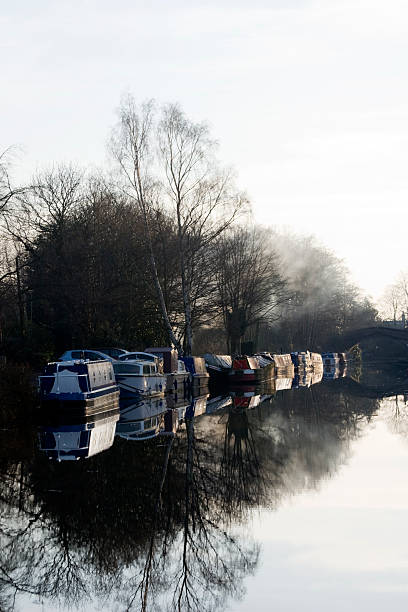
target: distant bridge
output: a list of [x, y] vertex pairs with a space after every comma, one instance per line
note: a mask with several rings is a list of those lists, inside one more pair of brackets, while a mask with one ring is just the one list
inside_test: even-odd
[[378, 338], [382, 340], [387, 339], [393, 340], [407, 347], [407, 354], [408, 352], [408, 329], [401, 329], [389, 327], [378, 326], [352, 330], [344, 334], [341, 338], [345, 349], [348, 350], [353, 346], [367, 339]]

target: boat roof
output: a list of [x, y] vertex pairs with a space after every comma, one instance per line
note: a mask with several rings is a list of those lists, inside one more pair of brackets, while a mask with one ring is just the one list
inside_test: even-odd
[[134, 355], [146, 355], [146, 356], [154, 358], [155, 360], [158, 358], [157, 355], [151, 354], [153, 353], [149, 353], [142, 351], [128, 351], [128, 352], [120, 356], [118, 360], [121, 361], [121, 360], [125, 361], [129, 359], [129, 356]]

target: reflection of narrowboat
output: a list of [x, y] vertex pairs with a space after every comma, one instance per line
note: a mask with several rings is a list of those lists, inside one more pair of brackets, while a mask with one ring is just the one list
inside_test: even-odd
[[51, 408], [57, 407], [69, 410], [85, 408], [85, 412], [92, 413], [108, 409], [117, 400], [119, 393], [115, 380], [112, 363], [106, 360], [95, 361], [79, 360], [48, 363], [43, 372], [39, 379], [39, 387], [40, 397], [44, 407]]
[[277, 376], [274, 380], [274, 388], [275, 392], [291, 389], [292, 387], [293, 381], [293, 377]]
[[202, 395], [193, 397], [189, 405], [186, 410], [185, 414], [185, 418], [190, 418], [199, 416], [205, 413], [206, 411], [208, 394], [204, 394]]
[[319, 353], [310, 352], [310, 356], [313, 369], [314, 372], [322, 371], [323, 369], [323, 362], [322, 355]]
[[223, 395], [221, 396], [213, 397], [208, 399], [206, 406], [206, 413], [209, 414], [222, 410], [226, 408], [232, 404], [232, 399], [230, 395]]
[[260, 404], [261, 400], [261, 395], [250, 392], [236, 393], [238, 392], [232, 392], [232, 399], [233, 407], [236, 408], [246, 409], [250, 409], [254, 408]]
[[335, 365], [326, 365], [324, 368], [323, 374], [323, 378], [327, 380], [331, 380], [339, 378], [340, 374], [340, 369], [338, 365], [339, 364]]
[[184, 406], [180, 406], [167, 410], [165, 417], [165, 432], [160, 432], [164, 435], [171, 433], [175, 434], [179, 427], [189, 419], [192, 419], [206, 413], [207, 409], [207, 402], [208, 394], [203, 395], [203, 396], [191, 398], [189, 404]]
[[292, 360], [291, 354], [273, 354], [272, 356], [274, 361], [275, 367], [275, 373], [278, 375], [287, 376], [293, 379], [294, 373], [294, 366]]
[[99, 415], [86, 419], [79, 423], [40, 425], [38, 434], [40, 450], [46, 453], [49, 458], [59, 461], [85, 459], [102, 452], [106, 450], [112, 446], [115, 437], [116, 423], [119, 418], [119, 409], [114, 412], [111, 411], [108, 416]]
[[302, 371], [304, 372], [297, 373], [294, 377], [292, 383], [292, 388], [309, 387], [312, 385], [312, 372], [308, 372]]
[[340, 361], [338, 354], [339, 353], [328, 352], [324, 352], [326, 353], [322, 353], [322, 357], [323, 363], [324, 368], [329, 367], [339, 367]]
[[338, 353], [339, 363], [339, 365], [342, 375], [345, 375], [345, 372], [347, 368], [347, 358], [346, 353]]
[[158, 397], [156, 398], [144, 398], [139, 401], [133, 402], [121, 402], [120, 419], [116, 426], [116, 435], [127, 440], [139, 441], [155, 437], [164, 429], [164, 416], [167, 409], [166, 397]]
[[270, 362], [262, 368], [259, 361], [256, 357], [243, 356], [233, 359], [232, 368], [228, 373], [228, 379], [231, 384], [240, 383], [256, 383], [269, 380], [274, 376], [275, 371], [275, 367], [274, 363]]
[[312, 381], [311, 383], [312, 385], [317, 384], [321, 382], [323, 378], [323, 368], [318, 368], [320, 369], [314, 369], [312, 373]]
[[295, 371], [308, 370], [312, 368], [312, 363], [311, 356], [309, 351], [298, 351], [290, 353], [291, 358]]

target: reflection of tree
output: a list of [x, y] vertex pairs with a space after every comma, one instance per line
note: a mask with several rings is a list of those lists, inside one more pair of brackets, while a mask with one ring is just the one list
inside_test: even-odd
[[250, 543], [246, 546], [226, 529], [226, 517], [218, 506], [214, 504], [218, 481], [217, 474], [211, 460], [211, 445], [208, 440], [196, 437], [193, 418], [186, 421], [185, 454], [185, 475], [184, 482], [183, 527], [180, 542], [182, 549], [182, 557], [173, 561], [172, 582], [174, 589], [172, 608], [179, 610], [204, 610], [223, 609], [226, 596], [237, 596], [240, 591], [242, 578], [256, 566], [258, 555], [258, 547]]
[[211, 431], [212, 438], [218, 438], [218, 450], [222, 448], [222, 453], [214, 451], [212, 459], [218, 461], [219, 471], [218, 488], [219, 494], [218, 501], [233, 517], [242, 516], [244, 512], [255, 506], [276, 507], [284, 497], [306, 488], [316, 487], [322, 479], [331, 476], [346, 459], [349, 452], [349, 442], [359, 436], [378, 406], [377, 400], [350, 396], [344, 392], [342, 384], [326, 384], [320, 386], [278, 393], [275, 397], [262, 403], [256, 409], [240, 412], [235, 409], [229, 410], [220, 422], [215, 416], [211, 417], [211, 424], [203, 423], [206, 431]]
[[221, 501], [228, 513], [232, 512], [237, 513], [239, 507], [252, 507], [257, 504], [262, 497], [262, 490], [265, 485], [264, 476], [261, 470], [253, 431], [248, 418], [248, 414], [245, 409], [231, 408], [228, 412], [228, 419], [226, 423], [223, 453], [220, 464]]
[[[2, 514], [2, 548], [0, 552], [0, 564], [12, 567], [11, 578], [2, 587], [11, 586], [20, 591], [27, 591], [72, 605], [89, 596], [93, 588], [101, 594], [109, 594], [113, 587], [121, 583], [125, 568], [134, 562], [145, 551], [146, 541], [143, 526], [148, 526], [154, 499], [157, 462], [151, 461], [156, 455], [159, 462], [162, 456], [154, 444], [143, 445], [144, 455], [136, 444], [133, 452], [124, 452], [125, 443], [116, 446], [116, 463], [110, 463], [103, 454], [86, 462], [67, 465], [48, 462], [39, 456], [34, 459], [23, 487], [24, 507], [19, 510], [14, 483], [2, 491], [6, 509]], [[10, 529], [13, 523], [18, 524], [18, 529]], [[30, 551], [31, 556], [28, 560], [26, 551]]]
[[277, 507], [282, 498], [304, 488], [314, 487], [324, 478], [334, 473], [347, 456], [349, 440], [359, 436], [379, 403], [375, 400], [348, 396], [338, 384], [280, 393], [251, 411], [232, 409], [221, 418], [216, 415], [187, 420], [185, 430], [173, 440], [160, 438], [140, 443], [130, 443], [118, 438], [111, 449], [84, 462], [53, 463], [38, 454], [29, 460], [0, 463], [0, 564], [1, 608], [11, 608], [16, 593], [25, 592], [73, 607], [87, 598], [96, 597], [109, 602], [116, 600], [121, 609], [221, 610], [226, 607], [227, 598], [242, 595], [244, 577], [257, 566], [258, 546], [239, 530], [252, 507]]
[[[203, 464], [202, 457], [208, 458], [210, 446], [206, 443], [202, 454], [200, 444], [196, 444], [193, 422], [189, 421], [185, 435], [172, 449], [172, 440], [155, 440], [141, 444], [131, 444], [118, 439], [110, 453], [100, 454], [84, 462], [61, 464], [46, 461], [38, 454], [27, 468], [24, 482], [21, 488], [19, 469], [3, 469], [0, 492], [4, 507], [1, 537], [3, 547], [0, 552], [1, 589], [5, 594], [2, 605], [6, 609], [7, 595], [12, 598], [16, 592], [28, 593], [73, 607], [96, 593], [102, 598], [120, 598], [126, 608], [151, 610], [157, 598], [175, 591], [174, 600], [180, 609], [204, 608], [199, 602], [205, 589], [211, 594], [214, 605], [226, 597], [235, 584], [241, 584], [240, 578], [253, 568], [258, 550], [250, 546], [246, 549], [220, 525], [220, 517], [213, 502], [216, 475]], [[184, 547], [180, 555], [180, 541]]]
[[404, 438], [408, 438], [408, 399], [406, 395], [394, 395], [396, 397], [384, 399], [381, 403], [381, 413], [392, 433], [396, 434]]

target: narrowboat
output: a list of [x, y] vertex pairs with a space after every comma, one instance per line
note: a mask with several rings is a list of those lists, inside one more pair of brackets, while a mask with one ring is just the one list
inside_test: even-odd
[[275, 364], [271, 362], [262, 367], [259, 361], [256, 357], [243, 356], [233, 359], [231, 369], [228, 373], [228, 379], [231, 384], [240, 383], [257, 383], [271, 379], [275, 373]]
[[175, 392], [179, 394], [186, 394], [189, 388], [190, 379], [190, 375], [185, 366], [184, 362], [178, 358], [178, 353], [176, 349], [169, 347], [153, 347], [144, 349], [146, 352], [159, 357], [162, 363], [162, 370], [166, 377], [166, 392]]
[[211, 380], [215, 383], [226, 383], [228, 380], [228, 374], [232, 367], [232, 360], [231, 356], [227, 355], [205, 354], [204, 358], [207, 370]]
[[191, 387], [193, 394], [199, 394], [208, 390], [209, 379], [209, 375], [207, 371], [204, 358], [200, 357], [182, 357], [182, 361], [184, 362], [186, 368], [190, 375]]
[[121, 357], [113, 363], [113, 367], [116, 380], [120, 390], [121, 398], [130, 397], [137, 395], [149, 397], [163, 395], [166, 389], [166, 375], [159, 371], [159, 359], [156, 355], [151, 355], [152, 360], [141, 359], [137, 357], [140, 353], [129, 352]]
[[91, 414], [111, 408], [114, 403], [118, 401], [119, 393], [115, 380], [112, 362], [107, 360], [90, 361], [86, 360], [71, 360], [48, 363], [39, 379], [39, 390], [42, 407], [48, 409], [58, 408], [67, 410], [84, 409], [86, 413]]

